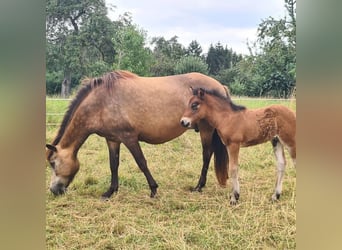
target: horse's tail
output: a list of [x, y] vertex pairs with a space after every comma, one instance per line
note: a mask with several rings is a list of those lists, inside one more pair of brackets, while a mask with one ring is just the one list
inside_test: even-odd
[[214, 154], [214, 163], [216, 176], [218, 181], [221, 186], [226, 186], [227, 178], [228, 180], [228, 163], [229, 159], [228, 154], [226, 147], [222, 142], [218, 134], [216, 129], [215, 128], [212, 138], [212, 143]]

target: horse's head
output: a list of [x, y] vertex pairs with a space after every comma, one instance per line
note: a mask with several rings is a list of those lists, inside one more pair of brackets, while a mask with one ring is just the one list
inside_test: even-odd
[[197, 89], [193, 89], [193, 96], [190, 98], [188, 106], [185, 111], [180, 121], [181, 125], [185, 127], [190, 128], [200, 120], [204, 118], [204, 112], [205, 112], [203, 108], [201, 110], [201, 107], [204, 101], [205, 90], [201, 88]]
[[59, 195], [64, 193], [78, 171], [79, 169], [79, 163], [78, 159], [74, 156], [70, 150], [65, 149], [61, 149], [58, 145], [54, 146], [49, 144], [45, 145], [48, 149], [46, 153], [48, 162], [49, 162], [52, 169], [52, 175], [51, 179], [50, 188], [51, 192], [55, 195]]

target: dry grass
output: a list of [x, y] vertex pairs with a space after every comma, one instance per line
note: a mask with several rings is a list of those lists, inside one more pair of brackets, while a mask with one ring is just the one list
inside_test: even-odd
[[[228, 196], [230, 185], [226, 188], [219, 187], [211, 163], [207, 184], [202, 193], [193, 193], [188, 190], [197, 183], [202, 163], [199, 135], [193, 131], [189, 131], [180, 137], [162, 145], [141, 144], [151, 172], [159, 185], [157, 198], [149, 199], [149, 189], [145, 178], [138, 168], [129, 152], [122, 146], [119, 173], [119, 192], [106, 202], [100, 200], [100, 196], [109, 186], [110, 174], [106, 144], [104, 139], [96, 136], [90, 136], [79, 152], [81, 168], [65, 196], [55, 197], [49, 192], [50, 168], [46, 169], [46, 241], [48, 249], [225, 249], [294, 249], [296, 232], [296, 172], [287, 154], [288, 164], [283, 186], [283, 193], [279, 202], [273, 203], [271, 201], [275, 180], [275, 161], [270, 143], [248, 148], [240, 149], [240, 200], [237, 206], [230, 206]], [[51, 142], [56, 133], [57, 127], [47, 127], [47, 142]], [[256, 99], [248, 101], [237, 101], [251, 107], [258, 106]], [[56, 105], [47, 104], [47, 113], [50, 107]], [[295, 109], [295, 102], [288, 104]], [[61, 108], [61, 113], [66, 109]]]

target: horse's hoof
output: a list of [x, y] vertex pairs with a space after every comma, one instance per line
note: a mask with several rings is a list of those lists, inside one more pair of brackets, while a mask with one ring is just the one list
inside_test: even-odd
[[198, 187], [194, 187], [189, 189], [191, 190], [189, 191], [194, 192], [202, 192], [202, 188]]
[[101, 201], [104, 201], [105, 202], [110, 200], [110, 197], [101, 196], [100, 200], [101, 198]]
[[157, 193], [157, 189], [153, 190], [152, 189], [150, 196], [150, 198], [154, 198], [155, 197]]

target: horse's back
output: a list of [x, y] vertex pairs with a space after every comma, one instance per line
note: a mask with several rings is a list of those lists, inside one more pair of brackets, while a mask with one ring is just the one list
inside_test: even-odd
[[128, 75], [119, 80], [114, 86], [112, 96], [106, 98], [112, 98], [106, 103], [110, 103], [107, 113], [116, 117], [107, 117], [111, 122], [116, 121], [132, 128], [138, 135], [140, 140], [152, 143], [160, 143], [168, 141], [182, 134], [186, 130], [179, 123], [181, 117], [188, 104], [188, 101], [192, 94], [190, 87], [201, 87], [219, 90], [224, 95], [225, 91], [222, 85], [214, 79], [199, 73], [189, 73], [187, 74], [157, 77], [142, 77], [135, 75]]

